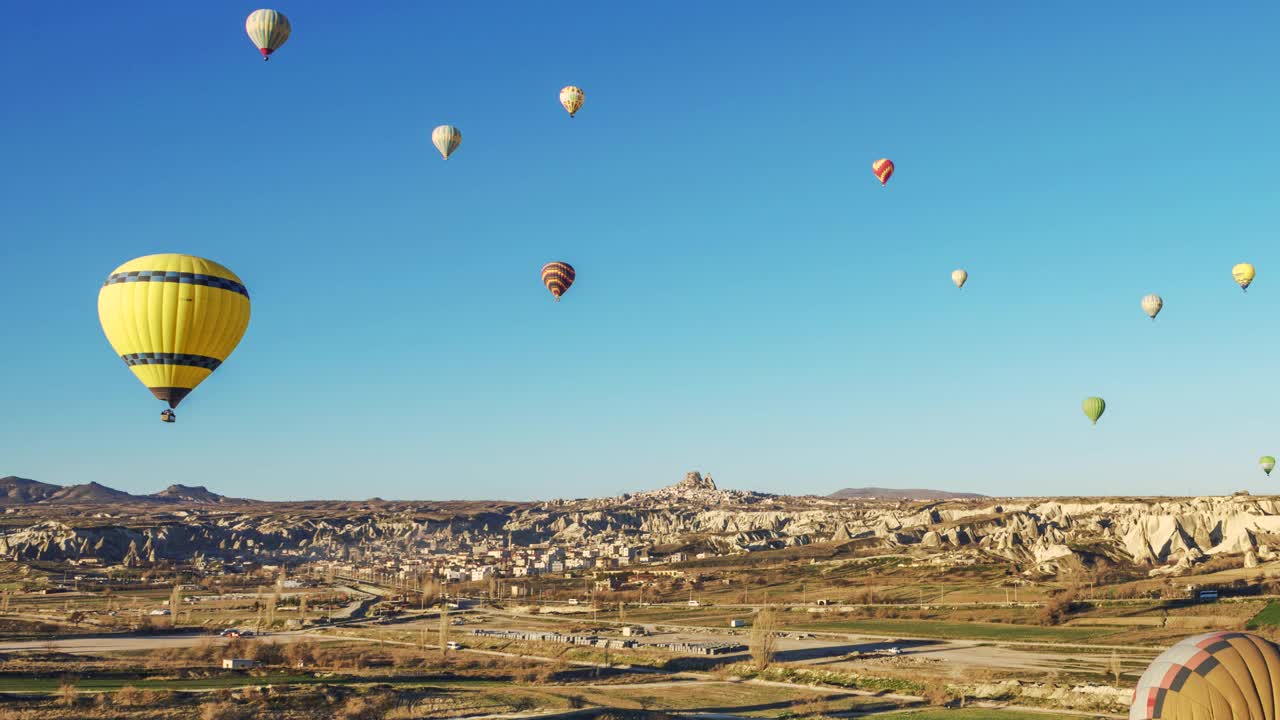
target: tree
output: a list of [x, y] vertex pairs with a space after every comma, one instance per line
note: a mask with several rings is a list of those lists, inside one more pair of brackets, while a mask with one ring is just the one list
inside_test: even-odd
[[441, 602], [439, 633], [439, 641], [442, 658], [447, 656], [447, 647], [449, 627], [449, 610], [447, 600]]
[[749, 648], [755, 669], [759, 672], [768, 668], [773, 661], [776, 650], [777, 640], [775, 633], [777, 622], [775, 609], [771, 607], [765, 607], [758, 611], [754, 620], [751, 631]]
[[171, 591], [170, 602], [170, 616], [171, 626], [177, 627], [178, 623], [178, 615], [181, 604], [181, 586], [180, 581], [175, 583]]
[[1116, 650], [1113, 649], [1109, 660], [1108, 669], [1112, 675], [1116, 684], [1120, 683], [1122, 671], [1122, 666]]
[[85, 621], [86, 617], [85, 612], [78, 610], [74, 610], [68, 616], [68, 620], [72, 625], [77, 627]]

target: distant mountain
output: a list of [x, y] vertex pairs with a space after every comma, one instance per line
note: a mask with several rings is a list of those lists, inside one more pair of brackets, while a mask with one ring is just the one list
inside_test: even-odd
[[57, 504], [102, 505], [119, 504], [188, 505], [219, 504], [233, 502], [243, 502], [217, 494], [202, 486], [189, 486], [175, 484], [159, 492], [146, 495], [136, 495], [109, 487], [96, 482], [67, 486], [56, 485], [13, 476], [0, 478], [0, 506], [31, 504], [52, 505]]
[[164, 490], [147, 496], [149, 498], [187, 503], [204, 504], [222, 503], [231, 500], [226, 497], [210, 491], [205, 486], [187, 486], [179, 484], [173, 484]]
[[95, 482], [62, 487], [44, 499], [44, 502], [55, 503], [97, 504], [104, 503], [123, 503], [145, 501], [145, 499], [126, 492], [113, 489]]
[[962, 499], [978, 499], [988, 497], [980, 494], [926, 489], [905, 489], [891, 488], [866, 487], [862, 488], [845, 488], [827, 496], [833, 499], [876, 499], [899, 500], [937, 500], [957, 498]]
[[14, 476], [8, 476], [0, 479], [0, 504], [10, 504], [36, 502], [45, 499], [63, 487], [59, 486]]

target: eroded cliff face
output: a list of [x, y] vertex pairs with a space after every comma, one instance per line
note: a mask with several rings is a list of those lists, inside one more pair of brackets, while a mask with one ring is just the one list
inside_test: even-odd
[[859, 541], [873, 547], [917, 549], [923, 553], [970, 549], [1050, 573], [1082, 553], [1152, 566], [1153, 572], [1179, 572], [1211, 554], [1242, 554], [1256, 562], [1272, 558], [1268, 543], [1280, 537], [1280, 501], [1243, 496], [1176, 499], [1113, 499], [945, 501], [925, 504], [902, 501], [845, 501], [811, 497], [790, 497], [717, 489], [711, 478], [692, 473], [682, 482], [659, 490], [610, 498], [506, 506], [481, 510], [445, 510], [441, 504], [399, 503], [353, 509], [351, 504], [312, 504], [303, 511], [291, 505], [251, 503], [233, 508], [195, 508], [130, 519], [119, 513], [62, 514], [52, 521], [29, 509], [12, 518], [0, 541], [0, 554], [12, 559], [58, 561], [94, 557], [106, 564], [147, 564], [162, 560], [183, 561], [196, 557], [262, 560], [340, 558], [347, 549], [372, 544], [412, 551], [421, 549], [548, 542], [568, 546], [608, 542], [653, 546], [698, 541], [720, 552], [741, 552], [820, 542]]

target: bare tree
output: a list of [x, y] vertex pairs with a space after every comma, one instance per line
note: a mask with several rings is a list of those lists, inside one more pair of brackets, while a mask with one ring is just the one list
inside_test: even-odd
[[447, 648], [449, 629], [449, 609], [447, 599], [442, 601], [440, 613], [439, 636], [440, 649], [442, 658], [447, 655]]
[[757, 671], [763, 671], [768, 668], [773, 661], [776, 650], [777, 640], [775, 632], [777, 623], [776, 610], [770, 606], [758, 610], [753, 622], [749, 646], [752, 659]]
[[170, 623], [172, 627], [178, 627], [178, 614], [180, 609], [182, 596], [181, 590], [180, 577], [175, 583], [172, 589], [169, 603], [170, 607]]
[[1108, 665], [1108, 669], [1114, 680], [1117, 685], [1121, 682], [1122, 665], [1117, 653], [1113, 648]]

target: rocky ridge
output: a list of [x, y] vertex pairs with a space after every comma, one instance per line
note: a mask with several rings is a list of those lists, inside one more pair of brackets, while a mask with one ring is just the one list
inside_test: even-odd
[[[207, 499], [220, 497], [204, 489], [175, 486], [145, 516], [121, 510], [109, 501], [68, 507], [40, 501], [7, 509], [0, 554], [16, 560], [66, 561], [93, 558], [102, 563], [135, 565], [197, 558], [305, 559], [342, 558], [352, 548], [369, 542], [406, 550], [478, 544], [616, 542], [659, 549], [693, 543], [719, 553], [747, 552], [814, 543], [853, 543], [860, 547], [938, 556], [958, 551], [1013, 562], [1025, 570], [1051, 573], [1090, 557], [1147, 566], [1152, 574], [1180, 574], [1212, 555], [1242, 555], [1246, 563], [1271, 560], [1280, 537], [1280, 500], [1247, 496], [1176, 498], [991, 499], [922, 503], [906, 501], [849, 501], [718, 489], [711, 477], [691, 472], [680, 483], [657, 490], [608, 498], [537, 503], [264, 503], [245, 501], [229, 504]], [[96, 487], [75, 497], [101, 495]]]

